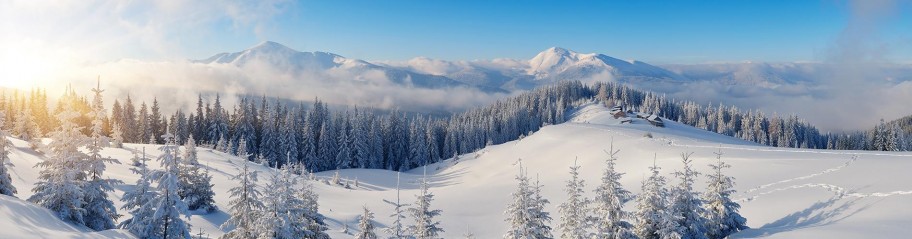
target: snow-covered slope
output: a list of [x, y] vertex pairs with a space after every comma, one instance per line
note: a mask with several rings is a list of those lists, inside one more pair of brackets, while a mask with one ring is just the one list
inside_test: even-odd
[[[568, 169], [575, 161], [582, 167], [580, 176], [586, 180], [587, 196], [592, 197], [592, 191], [599, 180], [607, 148], [613, 139], [615, 149], [620, 149], [618, 168], [626, 174], [621, 181], [628, 190], [637, 193], [649, 167], [655, 162], [666, 176], [680, 168], [679, 153], [694, 152], [695, 168], [706, 172], [714, 159], [712, 152], [723, 149], [725, 160], [734, 166], [727, 173], [737, 178], [735, 198], [742, 204], [742, 212], [752, 229], [736, 234], [734, 238], [900, 238], [912, 232], [908, 227], [912, 222], [912, 189], [908, 169], [912, 167], [912, 154], [899, 153], [771, 148], [697, 129], [666, 120], [666, 128], [657, 128], [639, 119], [623, 124], [609, 115], [606, 108], [589, 104], [572, 114], [570, 122], [546, 127], [523, 139], [489, 147], [480, 151], [401, 174], [402, 201], [413, 202], [425, 168], [434, 198], [432, 207], [442, 210], [441, 221], [445, 238], [458, 238], [467, 230], [482, 238], [500, 238], [507, 228], [503, 213], [516, 184], [514, 177], [519, 169], [518, 162], [545, 186], [543, 195], [552, 202], [546, 208], [555, 219], [550, 225], [556, 228], [558, 215], [556, 207], [565, 200], [564, 181], [569, 180]], [[378, 227], [390, 226], [392, 210], [382, 199], [396, 200], [396, 172], [381, 170], [351, 169], [339, 171], [343, 178], [359, 181], [359, 187], [348, 189], [315, 182], [316, 191], [320, 194], [320, 212], [327, 216], [332, 238], [351, 238], [342, 232], [345, 224], [354, 233], [362, 205], [376, 212]], [[98, 237], [115, 233], [109, 237], [118, 237], [119, 231], [80, 235], [72, 226], [58, 222], [44, 223], [48, 213], [20, 200], [0, 198], [0, 223], [37, 228], [0, 230], [0, 238], [18, 238], [27, 230], [39, 231], [48, 237]], [[195, 234], [201, 229], [212, 236], [223, 234], [217, 227], [229, 217], [224, 212], [228, 198], [227, 190], [235, 184], [227, 179], [237, 172], [236, 167], [244, 161], [210, 150], [200, 149], [200, 161], [212, 172], [217, 204], [221, 210], [208, 215], [193, 215], [190, 220]], [[13, 140], [16, 147], [11, 155], [15, 167], [11, 168], [13, 180], [21, 198], [27, 198], [39, 170], [33, 167], [42, 157], [28, 149], [25, 142]], [[120, 159], [123, 164], [110, 166], [105, 175], [125, 181], [110, 198], [118, 201], [125, 190], [130, 190], [137, 176], [129, 172], [128, 159], [144, 148], [153, 158], [159, 154], [157, 146], [128, 144], [125, 149], [104, 149], [103, 154]], [[322, 180], [331, 177], [335, 172], [322, 172], [317, 174]], [[255, 165], [254, 170], [269, 172], [268, 168]], [[632, 202], [626, 205], [627, 210], [635, 210]]]
[[87, 228], [73, 225], [62, 221], [52, 212], [46, 209], [26, 201], [0, 194], [0, 225], [3, 225], [0, 231], [0, 237], [5, 238], [100, 238], [134, 238], [132, 234], [124, 230], [111, 230], [99, 232], [94, 232]]

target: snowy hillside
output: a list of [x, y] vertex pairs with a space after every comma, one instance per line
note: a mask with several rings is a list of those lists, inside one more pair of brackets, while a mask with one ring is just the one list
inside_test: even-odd
[[[769, 237], [774, 238], [894, 238], [909, 234], [912, 221], [912, 186], [908, 185], [908, 168], [912, 167], [912, 155], [901, 153], [788, 149], [766, 147], [693, 128], [666, 120], [665, 128], [655, 127], [639, 118], [628, 124], [613, 118], [604, 107], [588, 105], [570, 115], [570, 122], [545, 127], [538, 132], [522, 139], [488, 147], [480, 151], [400, 174], [403, 203], [412, 203], [418, 190], [417, 182], [426, 170], [434, 198], [431, 207], [442, 210], [441, 222], [444, 238], [458, 238], [468, 230], [478, 238], [499, 238], [508, 230], [503, 213], [516, 186], [515, 176], [519, 170], [518, 162], [544, 185], [543, 195], [552, 202], [545, 207], [554, 219], [550, 225], [556, 229], [559, 216], [556, 206], [565, 201], [564, 183], [569, 179], [568, 169], [576, 161], [582, 167], [580, 176], [586, 180], [586, 195], [591, 198], [606, 158], [604, 151], [613, 139], [615, 149], [621, 149], [617, 169], [627, 174], [621, 179], [624, 187], [635, 194], [640, 192], [640, 183], [654, 162], [662, 168], [662, 174], [667, 176], [681, 167], [679, 153], [694, 152], [695, 168], [706, 173], [709, 169], [706, 165], [714, 161], [712, 152], [723, 149], [725, 161], [734, 166], [727, 173], [737, 179], [735, 199], [742, 205], [742, 212], [752, 229], [736, 234], [735, 238]], [[355, 231], [362, 205], [374, 211], [379, 228], [391, 225], [392, 208], [381, 200], [395, 200], [397, 172], [367, 169], [347, 169], [339, 172], [343, 178], [359, 182], [352, 190], [317, 182], [313, 184], [320, 197], [320, 213], [325, 214], [332, 238], [350, 238]], [[120, 238], [125, 236], [122, 230], [81, 235], [84, 230], [54, 219], [49, 212], [20, 200], [0, 196], [0, 222], [8, 228], [0, 231], [0, 238], [21, 238], [25, 235], [48, 238]], [[236, 167], [244, 162], [240, 159], [206, 149], [199, 149], [200, 163], [209, 169], [213, 177], [215, 199], [220, 210], [210, 214], [190, 216], [193, 235], [201, 231], [213, 237], [223, 234], [219, 227], [227, 218], [228, 189], [236, 185], [229, 178], [237, 173]], [[13, 139], [11, 176], [18, 190], [17, 198], [28, 198], [39, 171], [35, 166], [43, 157], [29, 149], [26, 142]], [[151, 159], [159, 155], [158, 146], [127, 144], [124, 149], [106, 148], [102, 153], [120, 160], [122, 164], [110, 165], [105, 175], [125, 182], [111, 197], [119, 208], [123, 191], [131, 189], [138, 176], [130, 172], [129, 159], [144, 148]], [[272, 170], [261, 166], [254, 166], [263, 179]], [[316, 174], [320, 180], [326, 180], [335, 173], [331, 171]], [[628, 211], [635, 210], [632, 202], [625, 205]], [[702, 191], [704, 180], [698, 180], [698, 189]], [[347, 224], [350, 234], [342, 233]]]

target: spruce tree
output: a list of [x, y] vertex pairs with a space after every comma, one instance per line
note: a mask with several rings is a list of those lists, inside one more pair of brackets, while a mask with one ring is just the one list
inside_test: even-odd
[[91, 143], [86, 146], [89, 151], [85, 167], [86, 167], [88, 180], [83, 187], [85, 204], [83, 207], [85, 211], [84, 221], [86, 226], [94, 230], [102, 230], [113, 229], [115, 226], [114, 221], [121, 216], [117, 213], [112, 201], [108, 197], [107, 192], [113, 192], [112, 184], [123, 183], [119, 180], [103, 178], [103, 174], [106, 168], [106, 163], [120, 163], [116, 160], [108, 157], [103, 157], [100, 153], [103, 147], [107, 145], [108, 138], [103, 135], [102, 130], [105, 115], [100, 86], [99, 82], [99, 86], [93, 89], [94, 95], [93, 103]]
[[678, 171], [673, 174], [678, 178], [679, 182], [672, 190], [669, 210], [675, 217], [680, 228], [681, 236], [682, 239], [705, 239], [706, 229], [706, 219], [703, 218], [704, 210], [702, 206], [702, 201], [694, 190], [693, 185], [699, 173], [692, 169], [692, 159], [689, 158], [693, 153], [687, 154], [682, 153], [681, 156], [683, 164], [683, 171]]
[[259, 217], [260, 211], [264, 206], [260, 199], [262, 194], [256, 186], [257, 180], [257, 175], [255, 171], [250, 171], [245, 160], [242, 166], [239, 170], [239, 174], [231, 178], [236, 181], [239, 185], [229, 190], [232, 199], [229, 202], [229, 212], [230, 218], [219, 227], [223, 230], [231, 230], [219, 238], [226, 239], [245, 239], [257, 237], [255, 228]]
[[123, 148], [124, 139], [123, 136], [123, 130], [120, 124], [115, 121], [113, 124], [112, 136], [112, 140], [111, 147], [118, 148]]
[[119, 228], [126, 229], [139, 238], [147, 238], [151, 237], [148, 230], [147, 226], [152, 223], [150, 221], [154, 213], [153, 208], [147, 205], [154, 199], [158, 197], [158, 193], [152, 187], [152, 176], [148, 169], [146, 162], [146, 158], [142, 157], [137, 169], [131, 169], [135, 174], [139, 174], [140, 178], [137, 180], [136, 185], [132, 191], [125, 192], [121, 200], [125, 203], [120, 209], [129, 210], [130, 218], [120, 223]]
[[16, 188], [13, 186], [11, 178], [9, 171], [8, 166], [12, 166], [9, 155], [10, 151], [13, 146], [7, 138], [8, 134], [2, 127], [6, 118], [4, 112], [0, 110], [0, 194], [9, 196], [14, 197], [17, 192]]
[[154, 212], [149, 220], [148, 229], [148, 236], [155, 238], [190, 238], [190, 225], [181, 218], [182, 214], [189, 220], [190, 215], [186, 204], [181, 199], [179, 193], [179, 170], [180, 159], [177, 145], [173, 135], [167, 133], [163, 137], [165, 144], [159, 148], [163, 152], [159, 159], [162, 168], [153, 172], [153, 180], [157, 182], [156, 188], [159, 193], [157, 197], [153, 198], [147, 205], [152, 207]]
[[306, 238], [327, 239], [330, 237], [324, 232], [328, 229], [325, 224], [324, 220], [324, 216], [319, 213], [319, 205], [318, 201], [319, 197], [313, 189], [312, 180], [306, 180], [298, 191], [297, 196], [300, 200], [300, 209], [303, 216], [302, 223], [306, 225], [304, 232]]
[[746, 219], [739, 214], [740, 205], [730, 198], [736, 192], [733, 188], [735, 184], [734, 178], [723, 174], [722, 170], [732, 167], [721, 159], [722, 153], [721, 149], [716, 154], [717, 163], [708, 165], [712, 168], [712, 173], [707, 175], [709, 180], [707, 188], [702, 197], [705, 206], [704, 215], [706, 222], [707, 237], [711, 239], [718, 239], [725, 238], [734, 233], [748, 228], [746, 225]]
[[637, 205], [637, 210], [635, 214], [636, 222], [634, 227], [634, 231], [640, 239], [660, 239], [681, 238], [680, 228], [677, 223], [677, 219], [669, 210], [667, 205], [668, 191], [665, 187], [666, 183], [665, 177], [659, 174], [659, 167], [654, 164], [650, 169], [651, 175], [643, 181], [642, 193], [636, 197]]
[[431, 209], [431, 203], [434, 195], [428, 191], [428, 184], [426, 174], [422, 179], [419, 193], [416, 197], [416, 201], [413, 205], [415, 206], [406, 210], [411, 216], [414, 221], [414, 225], [409, 226], [409, 230], [414, 238], [421, 239], [430, 239], [439, 238], [439, 233], [445, 231], [440, 227], [439, 222], [433, 219], [441, 214], [441, 210], [437, 209]]
[[373, 223], [374, 213], [369, 210], [365, 205], [363, 208], [363, 213], [360, 217], [359, 222], [359, 232], [355, 236], [356, 239], [379, 239], [379, 238], [375, 231], [375, 227]]
[[510, 228], [503, 238], [508, 239], [520, 239], [531, 238], [540, 239], [551, 238], [550, 227], [546, 224], [551, 220], [548, 213], [543, 210], [547, 201], [540, 196], [540, 188], [537, 181], [535, 185], [530, 185], [529, 180], [523, 171], [520, 164], [520, 172], [516, 178], [518, 182], [517, 189], [513, 194], [513, 198], [504, 213], [508, 216], [505, 220], [510, 224]]
[[636, 238], [636, 236], [631, 230], [632, 225], [624, 219], [629, 218], [629, 213], [623, 210], [623, 204], [631, 200], [633, 196], [630, 192], [624, 189], [620, 182], [623, 173], [620, 173], [615, 170], [618, 150], [614, 150], [613, 142], [607, 152], [608, 156], [602, 178], [601, 184], [595, 190], [596, 197], [593, 203], [594, 207], [592, 210], [594, 214], [593, 222], [595, 237], [600, 238], [625, 239]]
[[196, 143], [194, 139], [191, 135], [187, 140], [184, 146], [184, 151], [179, 164], [179, 194], [181, 198], [187, 205], [189, 210], [202, 210], [206, 212], [212, 212], [216, 210], [214, 198], [214, 193], [212, 189], [211, 177], [207, 171], [201, 171], [202, 165], [199, 164], [197, 154]]
[[395, 202], [388, 200], [384, 199], [383, 201], [392, 206], [394, 210], [394, 214], [389, 215], [393, 218], [393, 222], [390, 227], [386, 228], [386, 232], [391, 235], [390, 238], [393, 239], [408, 238], [408, 236], [403, 228], [402, 219], [407, 218], [403, 214], [403, 207], [407, 207], [409, 205], [400, 203], [400, 188], [399, 186], [400, 174], [401, 173], [397, 172], [396, 196], [397, 197]]
[[579, 167], [574, 160], [574, 166], [570, 166], [570, 171], [571, 179], [567, 181], [566, 188], [566, 193], [568, 193], [568, 197], [567, 201], [561, 204], [558, 209], [561, 214], [559, 227], [561, 231], [561, 238], [578, 239], [589, 238], [590, 236], [588, 231], [589, 227], [589, 206], [590, 200], [584, 196], [585, 181], [579, 178]]
[[85, 146], [89, 143], [87, 137], [81, 133], [82, 127], [78, 126], [74, 121], [79, 115], [68, 101], [64, 101], [63, 110], [56, 115], [60, 123], [57, 129], [51, 133], [52, 141], [47, 145], [45, 154], [48, 158], [36, 165], [43, 168], [39, 173], [39, 181], [32, 190], [34, 194], [27, 200], [53, 211], [60, 219], [82, 225], [86, 225], [84, 218], [86, 212], [84, 208], [85, 202], [85, 193], [83, 188], [86, 178], [85, 170], [88, 156], [78, 149]]

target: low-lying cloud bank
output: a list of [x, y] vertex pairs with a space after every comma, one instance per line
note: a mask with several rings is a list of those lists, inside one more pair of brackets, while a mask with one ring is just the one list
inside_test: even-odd
[[186, 61], [175, 61], [149, 62], [132, 60], [123, 60], [114, 62], [79, 68], [68, 81], [76, 90], [86, 92], [95, 85], [94, 75], [100, 75], [109, 105], [115, 98], [123, 100], [128, 94], [136, 101], [151, 102], [155, 96], [166, 110], [195, 108], [198, 94], [204, 93], [204, 100], [214, 101], [214, 93], [220, 94], [224, 105], [234, 105], [238, 100], [238, 96], [261, 96], [302, 101], [310, 101], [317, 97], [332, 104], [426, 112], [458, 112], [473, 107], [486, 104], [507, 95], [503, 93], [493, 93], [467, 87], [435, 88], [420, 88], [391, 82], [382, 71], [370, 71], [355, 73], [331, 69], [325, 71], [301, 72], [284, 71], [264, 64], [253, 64], [242, 67], [229, 64], [205, 64]]

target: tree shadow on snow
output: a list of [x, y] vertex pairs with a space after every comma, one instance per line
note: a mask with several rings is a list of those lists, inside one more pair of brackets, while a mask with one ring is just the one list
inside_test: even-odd
[[876, 202], [865, 205], [859, 208], [851, 208], [864, 198], [845, 199], [842, 195], [837, 195], [825, 201], [820, 201], [803, 210], [788, 215], [782, 218], [762, 226], [760, 228], [750, 229], [732, 235], [731, 238], [753, 238], [770, 236], [778, 233], [787, 232], [804, 228], [808, 228], [829, 225], [840, 221], [850, 217], [868, 208]]

